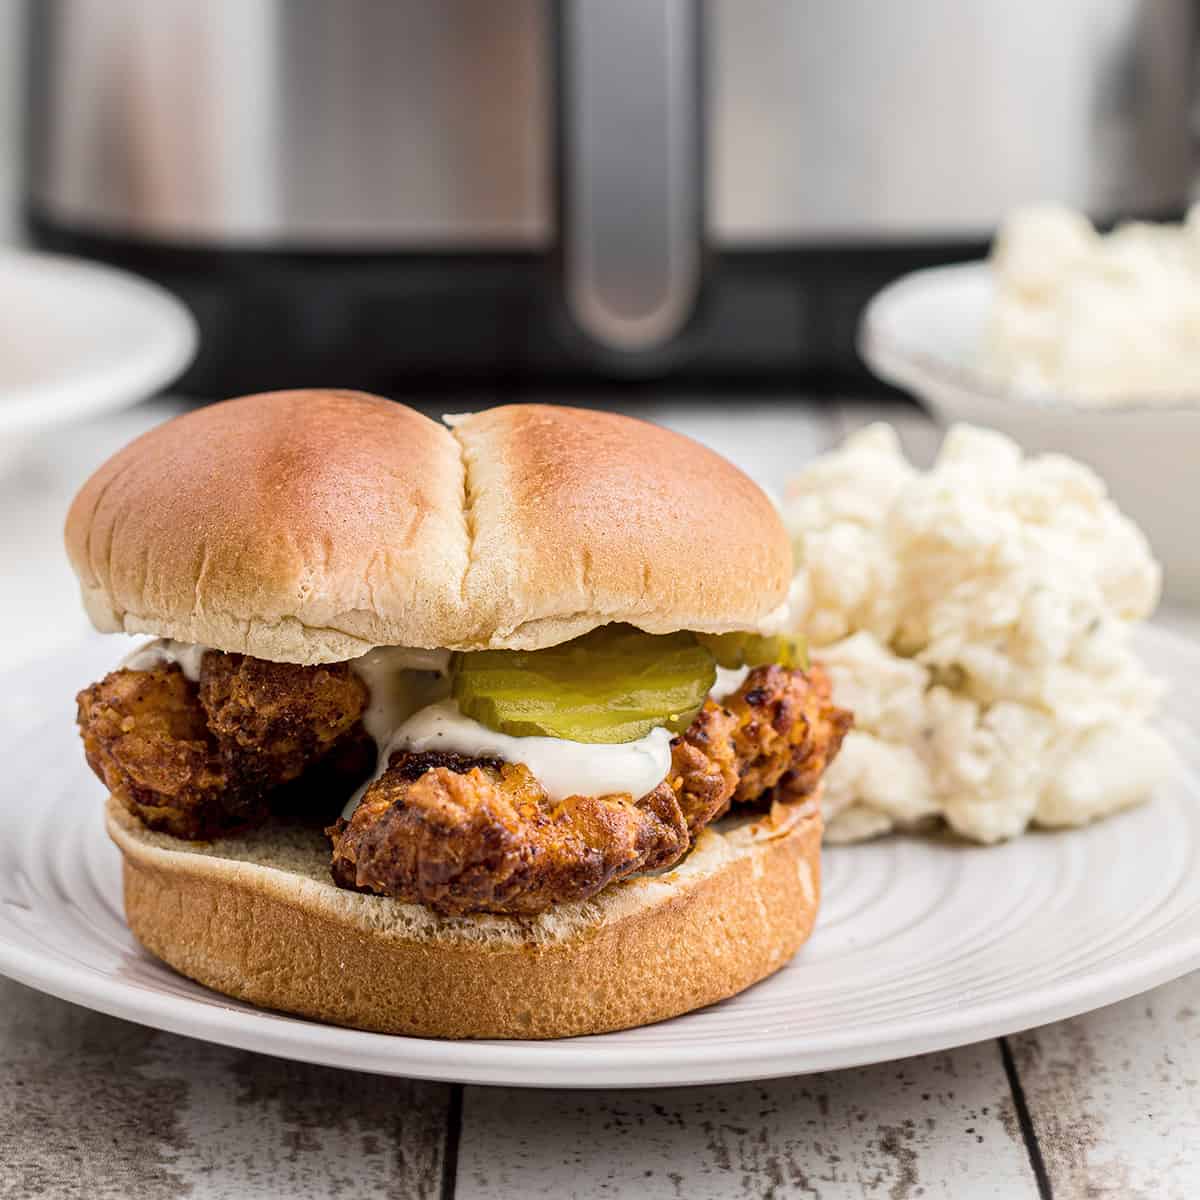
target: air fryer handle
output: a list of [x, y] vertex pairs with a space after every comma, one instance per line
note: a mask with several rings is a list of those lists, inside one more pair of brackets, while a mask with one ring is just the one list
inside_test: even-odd
[[700, 286], [703, 239], [703, 179], [700, 12], [698, 0], [561, 0], [558, 44], [560, 97], [559, 162], [561, 260], [565, 301], [575, 324], [593, 341], [618, 352], [651, 351], [666, 344], [684, 328], [695, 306]]

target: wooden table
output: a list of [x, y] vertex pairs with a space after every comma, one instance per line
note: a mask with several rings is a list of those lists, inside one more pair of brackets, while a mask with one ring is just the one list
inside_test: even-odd
[[[396, 1080], [286, 1062], [139, 1028], [0, 980], [0, 1198], [319, 1197], [676, 1197], [969, 1198], [1200, 1197], [1200, 978], [1199, 973], [1108, 1009], [1012, 1037], [864, 1069], [753, 1084], [663, 1091], [553, 1091], [464, 1087]], [[35, 444], [0, 482], [0, 560], [7, 565], [0, 597], [0, 663], [13, 664], [77, 637], [82, 627], [73, 584], [59, 551], [60, 520], [73, 488], [112, 449], [171, 410], [163, 402]], [[702, 437], [776, 487], [804, 460], [874, 413], [858, 405], [809, 406], [760, 398], [743, 404], [657, 400], [637, 410]], [[913, 454], [928, 459], [933, 431], [907, 410], [892, 410]], [[1200, 633], [1200, 620], [1180, 614], [1172, 622]]]

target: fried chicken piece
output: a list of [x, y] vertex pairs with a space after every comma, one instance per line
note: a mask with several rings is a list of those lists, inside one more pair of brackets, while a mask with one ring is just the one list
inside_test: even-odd
[[810, 794], [837, 753], [851, 722], [851, 714], [832, 705], [830, 679], [818, 665], [807, 672], [766, 665], [751, 671], [739, 690], [719, 704], [710, 698], [687, 731], [673, 742], [672, 781], [693, 837], [705, 825], [725, 814], [731, 803], [752, 803], [776, 788], [775, 799], [798, 800]]
[[[818, 667], [805, 673], [773, 666], [754, 669], [738, 692], [719, 705], [710, 698], [687, 731], [672, 742], [672, 770], [657, 788], [637, 799], [625, 794], [551, 801], [526, 766], [443, 754], [397, 754], [350, 819], [332, 826], [334, 878], [341, 885], [423, 903], [442, 913], [494, 912], [528, 915], [566, 900], [586, 899], [618, 879], [678, 862], [700, 830], [736, 802], [801, 799], [812, 792], [850, 724], [849, 715], [831, 704], [829, 680]], [[293, 816], [308, 802], [346, 794], [371, 770], [373, 745], [361, 726], [368, 690], [346, 664], [310, 668], [211, 651], [203, 657], [199, 687], [172, 664], [147, 671], [119, 670], [79, 694], [79, 720], [89, 763], [113, 793], [148, 825], [187, 838], [207, 838], [261, 822], [273, 805]]]
[[331, 797], [337, 803], [371, 772], [374, 761], [373, 744], [360, 726], [368, 690], [344, 663], [320, 668], [272, 663], [237, 654], [209, 652], [203, 656], [198, 687], [173, 664], [146, 671], [119, 669], [78, 696], [78, 719], [89, 763], [105, 785], [149, 826], [188, 839], [204, 839], [263, 822], [273, 806], [294, 815], [325, 807], [315, 815], [322, 825], [328, 818]]
[[378, 755], [375, 742], [359, 722], [318, 760], [307, 767], [299, 777], [269, 792], [267, 798], [271, 811], [282, 819], [322, 829], [340, 812], [346, 801], [372, 774], [376, 768]]
[[685, 817], [689, 835], [693, 838], [707, 824], [725, 812], [738, 784], [738, 766], [734, 743], [737, 718], [728, 710], [709, 698], [687, 731], [672, 741], [672, 765], [669, 777]]
[[672, 768], [666, 780], [646, 796], [572, 797], [555, 806], [526, 767], [453, 755], [395, 754], [386, 772], [368, 788], [353, 816], [327, 830], [333, 842], [333, 876], [339, 885], [421, 903], [445, 914], [484, 912], [531, 915], [564, 901], [586, 899], [620, 878], [677, 862], [706, 823], [722, 815], [734, 801], [747, 802], [787, 786], [790, 799], [808, 795], [837, 751], [850, 717], [829, 702], [829, 681], [817, 667], [809, 673], [772, 666], [754, 669], [740, 690], [720, 705], [710, 699], [687, 731], [672, 742]]
[[752, 669], [741, 688], [722, 705], [737, 721], [732, 736], [738, 780], [732, 799], [735, 803], [754, 802], [781, 785], [788, 799], [799, 799], [810, 794], [837, 753], [852, 722], [851, 713], [832, 704], [830, 678], [818, 664], [806, 672], [773, 665]]
[[199, 696], [207, 717], [207, 723], [232, 774], [247, 785], [271, 788], [294, 780], [329, 751], [358, 724], [368, 701], [367, 687], [345, 662], [312, 667], [267, 661], [236, 653], [208, 652], [202, 659]]
[[[784, 770], [775, 780], [768, 793], [773, 802], [790, 803], [810, 798], [818, 787], [825, 772], [836, 757], [846, 736], [853, 724], [853, 714], [848, 710], [840, 708], [832, 702], [832, 681], [820, 664], [814, 664], [808, 672], [809, 690], [803, 705], [805, 732], [804, 737], [790, 736], [791, 756]], [[743, 737], [749, 739], [749, 724]]]
[[78, 694], [78, 718], [88, 763], [114, 796], [150, 827], [184, 838], [209, 838], [262, 819], [266, 812], [260, 798], [237, 787], [208, 730], [196, 688], [173, 663], [147, 671], [119, 669]]
[[593, 797], [574, 796], [554, 805], [526, 766], [452, 755], [396, 753], [386, 773], [370, 787], [349, 822], [341, 820], [328, 831], [333, 843], [333, 877], [339, 885], [424, 904], [446, 915], [487, 912], [529, 915], [566, 900], [586, 900], [617, 879], [676, 860], [688, 845], [687, 827], [671, 787], [665, 783], [637, 801], [627, 794]]

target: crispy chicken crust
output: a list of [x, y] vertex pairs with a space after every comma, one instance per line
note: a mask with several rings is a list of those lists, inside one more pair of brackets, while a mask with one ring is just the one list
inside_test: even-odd
[[[537, 913], [566, 897], [591, 896], [617, 878], [670, 861], [687, 847], [687, 829], [671, 788], [664, 784], [636, 802], [627, 795], [570, 798], [554, 806], [527, 766], [444, 756], [400, 753], [393, 757], [390, 769], [370, 789], [349, 823], [340, 820], [331, 832], [334, 839], [333, 876], [339, 885], [421, 903], [447, 914], [474, 912]], [[453, 758], [452, 764], [428, 765], [427, 758]]]
[[832, 683], [825, 671], [817, 664], [805, 672], [772, 665], [752, 670], [742, 687], [723, 704], [734, 717], [733, 747], [737, 762], [738, 783], [732, 799], [736, 803], [753, 802], [770, 793], [772, 799], [785, 802], [806, 798], [815, 790], [828, 765], [834, 760], [852, 723], [852, 714], [832, 704]]
[[199, 686], [186, 678], [174, 663], [143, 671], [120, 668], [77, 695], [77, 717], [89, 764], [114, 796], [151, 828], [189, 839], [206, 839], [263, 822], [278, 797], [296, 807], [311, 794], [310, 776], [356, 771], [359, 780], [369, 771], [373, 756], [359, 722], [367, 701], [367, 689], [345, 664], [317, 668], [271, 663], [239, 655], [208, 652], [202, 660]]
[[184, 838], [205, 838], [261, 819], [266, 815], [260, 797], [244, 793], [229, 775], [197, 699], [197, 689], [174, 664], [147, 671], [117, 670], [78, 694], [78, 720], [89, 765], [113, 795], [150, 827]]
[[[554, 804], [526, 766], [453, 754], [394, 754], [385, 773], [371, 784], [353, 816], [330, 827], [333, 875], [339, 885], [420, 903], [446, 914], [485, 912], [529, 915], [563, 901], [588, 899], [613, 881], [678, 862], [704, 827], [737, 803], [801, 800], [812, 793], [850, 725], [850, 715], [831, 704], [829, 679], [818, 666], [806, 672], [769, 665], [752, 670], [739, 690], [720, 704], [710, 698], [687, 730], [673, 741], [669, 776], [647, 795], [573, 796]], [[347, 794], [371, 769], [375, 748], [361, 726], [369, 692], [346, 663], [310, 668], [211, 651], [203, 657], [198, 686], [172, 664], [145, 671], [120, 669], [78, 694], [78, 718], [88, 762], [113, 794], [150, 827], [189, 839], [210, 838], [263, 822], [274, 807], [292, 817]]]
[[819, 667], [806, 672], [773, 666], [754, 669], [738, 692], [719, 705], [710, 698], [690, 728], [672, 743], [672, 769], [666, 781], [646, 796], [571, 797], [555, 805], [526, 767], [462, 758], [431, 764], [424, 755], [395, 754], [386, 772], [371, 785], [349, 821], [341, 820], [328, 830], [333, 844], [333, 875], [340, 885], [426, 905], [443, 914], [483, 912], [531, 915], [567, 900], [586, 900], [617, 879], [679, 861], [703, 826], [726, 812], [731, 803], [769, 799], [800, 800], [812, 792], [850, 725], [850, 715], [831, 704], [829, 681]]
[[345, 663], [313, 667], [271, 662], [239, 654], [209, 652], [201, 661], [199, 696], [210, 729], [233, 776], [266, 789], [294, 780], [347, 736], [360, 719], [368, 700], [367, 687]]

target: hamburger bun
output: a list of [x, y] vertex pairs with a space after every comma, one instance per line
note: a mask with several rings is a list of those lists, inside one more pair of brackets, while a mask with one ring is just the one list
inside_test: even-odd
[[381, 645], [458, 649], [536, 648], [571, 639], [608, 622], [627, 622], [654, 634], [684, 629], [713, 632], [755, 628], [784, 602], [793, 566], [789, 538], [768, 497], [730, 463], [682, 435], [620, 415], [539, 405], [510, 405], [437, 423], [402, 405], [354, 391], [309, 390], [260, 394], [198, 409], [146, 433], [108, 461], [82, 488], [68, 514], [65, 543], [91, 619], [100, 630], [147, 633], [265, 659], [310, 664], [348, 659]]
[[549, 1038], [597, 1033], [655, 1022], [730, 997], [783, 966], [811, 932], [819, 901], [820, 814], [817, 802], [782, 806], [752, 822], [725, 821], [702, 832], [689, 856], [668, 871], [613, 884], [591, 901], [563, 904], [537, 917], [439, 917], [423, 907], [340, 889], [329, 878], [328, 847], [318, 831], [276, 826], [210, 843], [187, 842], [149, 831], [112, 798], [107, 807], [108, 831], [123, 854], [125, 906], [131, 930], [148, 950], [183, 974], [213, 989], [260, 1006], [346, 1026], [388, 1033], [447, 1038]]
[[[316, 390], [261, 394], [197, 410], [153, 430], [113, 457], [83, 486], [68, 515], [65, 540], [91, 619], [102, 630], [150, 633], [192, 645], [304, 666], [342, 661], [381, 646], [458, 650], [541, 648], [620, 621], [652, 633], [744, 631], [762, 627], [785, 601], [793, 567], [789, 539], [770, 500], [729, 462], [679, 434], [612, 413], [518, 404], [436, 422], [407, 407], [362, 393]], [[149, 829], [138, 815], [155, 812], [121, 791], [143, 786], [132, 767], [128, 785], [119, 771], [107, 809], [108, 831], [123, 855], [125, 907], [131, 931], [149, 951], [194, 981], [257, 1005], [367, 1030], [434, 1037], [545, 1038], [602, 1032], [656, 1021], [727, 998], [781, 967], [809, 936], [819, 901], [820, 813], [812, 797], [706, 828], [674, 867], [612, 883], [589, 900], [561, 902], [535, 916], [442, 916], [425, 906], [339, 887], [331, 875], [331, 846], [319, 830], [277, 822], [211, 842], [186, 841]], [[261, 715], [256, 696], [235, 713], [236, 721], [264, 720], [285, 749], [308, 732]], [[139, 768], [178, 748], [162, 730], [126, 748]], [[138, 727], [128, 713], [109, 741]]]

